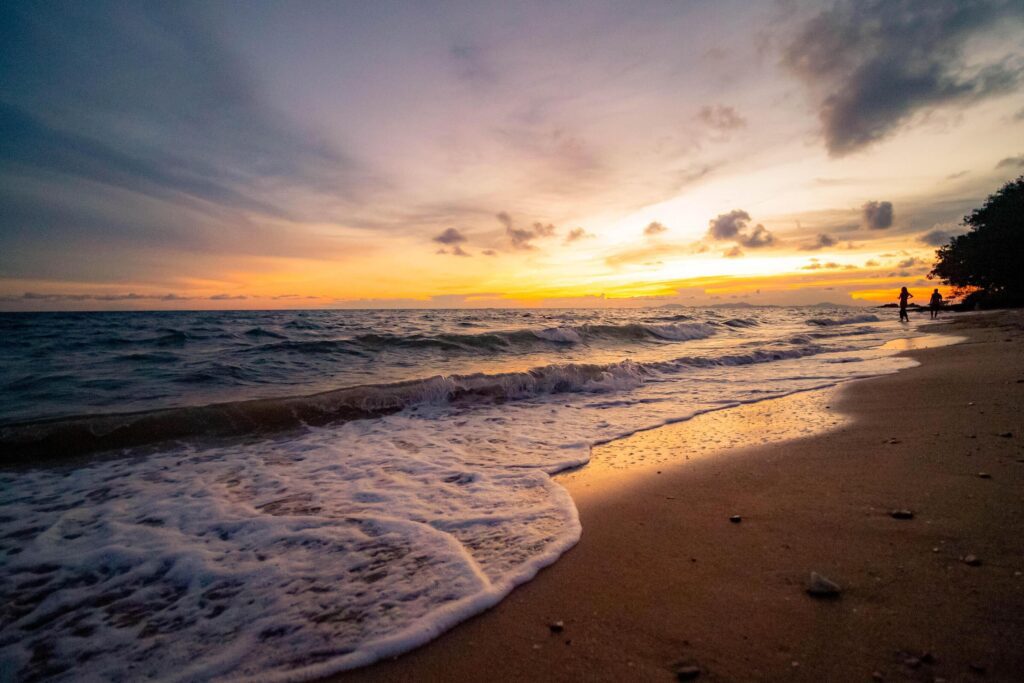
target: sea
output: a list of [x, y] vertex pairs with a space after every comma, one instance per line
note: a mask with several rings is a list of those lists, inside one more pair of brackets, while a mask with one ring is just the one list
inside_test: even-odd
[[922, 335], [919, 322], [900, 324], [894, 312], [816, 306], [545, 310], [363, 310], [0, 314], [0, 680], [307, 680], [406, 652], [491, 606], [572, 547], [583, 532], [572, 499], [552, 475], [588, 464], [593, 446], [710, 411], [896, 371], [916, 364], [893, 350], [892, 340]]

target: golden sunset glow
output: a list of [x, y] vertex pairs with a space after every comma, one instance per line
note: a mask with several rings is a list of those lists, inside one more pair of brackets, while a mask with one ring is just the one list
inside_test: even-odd
[[[936, 247], [964, 229], [959, 221], [994, 188], [1024, 168], [1021, 152], [1006, 142], [1024, 138], [1024, 101], [1016, 88], [984, 88], [977, 68], [1007, 69], [1020, 42], [1015, 19], [987, 25], [985, 47], [951, 32], [928, 58], [934, 72], [975, 86], [975, 97], [955, 99], [936, 91], [913, 101], [886, 90], [887, 101], [859, 100], [850, 71], [873, 64], [872, 43], [843, 45], [844, 70], [829, 70], [812, 58], [824, 37], [809, 30], [815, 20], [842, 21], [815, 3], [798, 4], [784, 17], [771, 5], [685, 3], [676, 7], [647, 7], [625, 22], [613, 12], [594, 11], [587, 29], [564, 32], [542, 9], [491, 8], [457, 29], [435, 35], [411, 30], [425, 19], [415, 7], [348, 20], [324, 9], [301, 14], [273, 8], [258, 26], [238, 25], [224, 9], [210, 8], [201, 17], [208, 49], [176, 58], [116, 32], [111, 39], [126, 57], [110, 67], [121, 79], [81, 72], [56, 44], [22, 56], [49, 64], [46, 108], [16, 73], [9, 119], [16, 134], [0, 197], [11, 208], [3, 233], [0, 305], [7, 309], [553, 306], [637, 306], [655, 303], [872, 304], [891, 300], [900, 285], [924, 291]], [[385, 58], [368, 35], [395, 37]], [[504, 21], [518, 27], [519, 40], [496, 30]], [[143, 83], [134, 90], [108, 87], [114, 81]], [[830, 109], [842, 94], [844, 112]]]

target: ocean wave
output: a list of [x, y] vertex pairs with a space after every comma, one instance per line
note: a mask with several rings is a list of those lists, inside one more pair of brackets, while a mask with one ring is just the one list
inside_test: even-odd
[[259, 327], [255, 327], [245, 331], [243, 334], [247, 337], [257, 338], [266, 337], [278, 339], [287, 339], [287, 336]]
[[796, 346], [758, 348], [716, 357], [686, 356], [644, 363], [628, 360], [604, 364], [570, 363], [547, 365], [520, 372], [439, 376], [393, 383], [355, 386], [304, 396], [249, 400], [127, 413], [87, 415], [11, 424], [0, 426], [0, 449], [12, 459], [75, 455], [194, 438], [218, 438], [265, 434], [291, 429], [384, 416], [413, 406], [490, 404], [564, 393], [622, 392], [636, 387], [651, 377], [678, 373], [695, 368], [745, 365], [792, 359], [823, 352], [824, 348], [810, 343]]
[[875, 314], [857, 314], [848, 316], [833, 318], [826, 317], [818, 318], [813, 318], [806, 320], [807, 324], [819, 326], [831, 326], [870, 322], [877, 322], [880, 320]]
[[619, 325], [602, 324], [518, 329], [514, 330], [471, 333], [404, 334], [372, 333], [337, 339], [285, 340], [247, 348], [246, 353], [278, 352], [299, 353], [342, 353], [357, 354], [402, 349], [436, 349], [445, 351], [469, 353], [497, 353], [535, 350], [538, 346], [578, 345], [599, 342], [644, 342], [686, 341], [706, 338], [718, 332], [714, 325], [703, 323], [670, 322], [666, 323], [635, 323]]

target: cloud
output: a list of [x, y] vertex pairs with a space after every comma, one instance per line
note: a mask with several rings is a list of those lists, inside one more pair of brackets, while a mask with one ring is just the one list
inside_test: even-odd
[[451, 255], [465, 257], [469, 257], [473, 255], [462, 249], [462, 247], [458, 245], [453, 246], [448, 248], [440, 248], [434, 253], [437, 255]]
[[208, 13], [218, 11], [203, 3], [123, 3], [100, 0], [77, 6], [12, 2], [0, 5], [0, 43], [4, 44], [0, 73], [4, 93], [0, 101], [0, 207], [0, 272], [36, 281], [164, 283], [163, 273], [174, 270], [178, 277], [208, 278], [211, 262], [226, 268], [228, 256], [241, 271], [245, 257], [342, 259], [358, 250], [320, 229], [323, 223], [348, 221], [385, 185], [369, 168], [268, 100], [268, 89], [250, 62], [239, 58]]
[[728, 213], [719, 215], [709, 222], [708, 236], [712, 239], [717, 240], [722, 240], [735, 239], [751, 219], [750, 215], [746, 211], [740, 210], [734, 210]]
[[665, 232], [669, 229], [659, 222], [655, 221], [646, 226], [643, 232], [644, 235], [648, 237], [652, 237]]
[[722, 256], [726, 258], [735, 258], [742, 257], [744, 254], [742, 250], [737, 246], [733, 246], [733, 247], [723, 252]]
[[870, 259], [864, 263], [864, 267], [876, 267], [880, 265], [876, 260]]
[[466, 242], [468, 238], [463, 235], [458, 229], [449, 227], [440, 234], [434, 237], [432, 241], [447, 245], [457, 245], [460, 243]]
[[758, 223], [750, 235], [739, 235], [738, 240], [741, 245], [745, 247], [754, 249], [774, 246], [777, 241], [774, 235], [762, 225]]
[[587, 233], [581, 226], [570, 230], [566, 235], [565, 242], [567, 244], [583, 239], [595, 237], [591, 233]]
[[496, 256], [497, 254], [496, 250], [491, 249], [487, 249], [481, 252], [483, 255], [490, 256]]
[[802, 270], [855, 270], [859, 268], [855, 265], [849, 264], [842, 264], [835, 262], [829, 262], [821, 263], [812, 258], [812, 262], [807, 265], [801, 267]]
[[1006, 168], [1019, 169], [1024, 168], [1024, 153], [1016, 156], [1004, 158], [997, 163], [995, 169], [1001, 169]]
[[800, 246], [800, 249], [806, 251], [814, 251], [834, 246], [838, 243], [836, 239], [826, 234], [822, 233], [817, 236], [813, 242]]
[[[1012, 56], [1016, 48], [1003, 46], [994, 40], [993, 27], [1019, 21], [1024, 13], [1024, 3], [1001, 0], [841, 0], [812, 15], [802, 23], [783, 50], [783, 63], [807, 85], [817, 105], [826, 147], [832, 156], [841, 156], [859, 150], [894, 133], [918, 112], [924, 113], [944, 105], [966, 105], [1013, 90], [1024, 76], [1024, 63]], [[986, 48], [965, 56], [967, 44], [976, 37], [986, 41]]]
[[535, 222], [532, 226], [534, 234], [537, 238], [550, 237], [554, 235], [556, 231], [554, 224], [543, 224], [539, 222]]
[[925, 265], [924, 261], [916, 257], [912, 257], [902, 260], [897, 263], [897, 268], [904, 269], [914, 267], [914, 266]]
[[701, 108], [697, 115], [697, 119], [710, 127], [720, 131], [730, 131], [745, 127], [747, 123], [746, 119], [739, 115], [732, 106], [715, 105], [713, 106], [705, 106]]
[[887, 201], [868, 201], [862, 207], [862, 224], [866, 227], [873, 230], [886, 229], [892, 226], [893, 222], [893, 206], [891, 202]]
[[918, 238], [919, 241], [930, 246], [942, 246], [948, 243], [958, 232], [938, 229], [934, 229], [920, 235]]
[[[721, 214], [709, 221], [708, 237], [714, 240], [735, 240], [739, 246], [755, 249], [773, 246], [777, 244], [777, 240], [773, 234], [761, 224], [756, 225], [751, 233], [746, 232], [747, 226], [752, 217], [744, 210], [734, 210], [725, 214]], [[731, 256], [739, 256], [743, 253], [737, 247], [729, 251]]]
[[209, 300], [214, 301], [242, 300], [249, 298], [245, 295], [231, 295], [224, 293], [209, 296]]
[[530, 228], [516, 228], [512, 219], [507, 212], [500, 212], [495, 216], [504, 227], [514, 249], [527, 251], [537, 249], [532, 240], [555, 236], [556, 229], [553, 224], [545, 224], [535, 221]]

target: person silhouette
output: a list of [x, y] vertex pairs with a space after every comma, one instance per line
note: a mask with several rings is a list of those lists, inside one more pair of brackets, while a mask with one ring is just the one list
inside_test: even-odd
[[907, 310], [908, 299], [914, 296], [909, 292], [905, 286], [902, 287], [898, 298], [899, 300], [899, 316], [901, 322], [909, 322], [909, 318]]
[[938, 315], [943, 303], [943, 298], [936, 287], [931, 295], [929, 305], [930, 303], [930, 315], [931, 319], [937, 319]]

